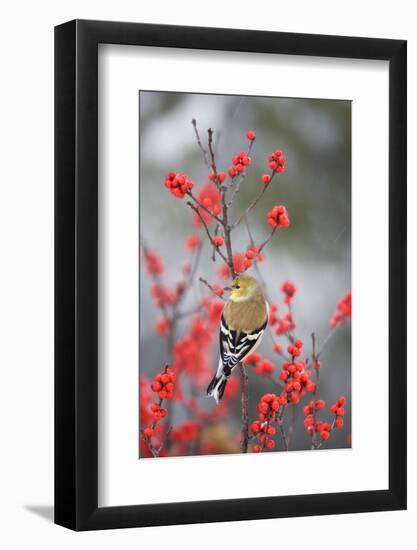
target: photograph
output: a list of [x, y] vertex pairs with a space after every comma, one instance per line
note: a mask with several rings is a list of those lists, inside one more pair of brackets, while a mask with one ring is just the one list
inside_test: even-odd
[[337, 100], [220, 95], [140, 90], [139, 95], [140, 304], [139, 365], [139, 458], [340, 449], [351, 445], [351, 101]]

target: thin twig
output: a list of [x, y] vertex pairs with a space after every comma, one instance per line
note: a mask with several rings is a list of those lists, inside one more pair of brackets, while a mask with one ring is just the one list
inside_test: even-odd
[[208, 159], [207, 152], [203, 145], [202, 144], [197, 127], [197, 124], [196, 119], [192, 118], [192, 125], [193, 125], [196, 137], [197, 143], [203, 154], [204, 160], [206, 166], [210, 171], [210, 165]]
[[276, 172], [273, 172], [270, 179], [269, 183], [263, 185], [261, 192], [257, 195], [246, 209], [232, 225], [232, 229], [233, 229], [238, 226], [247, 214], [255, 207], [266, 191], [270, 185], [274, 177]]
[[189, 191], [188, 189], [187, 194], [197, 205], [200, 208], [208, 214], [215, 220], [221, 224], [223, 223], [222, 219], [216, 215], [207, 208], [194, 196], [190, 190]]
[[249, 396], [248, 377], [244, 365], [241, 363], [239, 363], [240, 376], [241, 382], [241, 438], [240, 447], [241, 453], [248, 453], [249, 429]]
[[227, 301], [223, 297], [218, 295], [216, 292], [215, 288], [206, 280], [204, 278], [200, 277], [199, 280], [204, 284], [211, 290], [213, 294], [215, 294], [217, 298], [219, 298], [224, 301]]
[[196, 214], [200, 219], [205, 229], [210, 242], [212, 245], [215, 251], [223, 260], [227, 265], [229, 264], [228, 260], [225, 255], [221, 252], [220, 248], [214, 245], [213, 242], [213, 238], [210, 233], [210, 231], [205, 220], [199, 211], [192, 203], [188, 201], [187, 204]]
[[337, 327], [332, 327], [327, 334], [318, 352], [317, 351], [316, 359], [318, 360], [325, 348], [329, 342], [331, 338], [335, 332]]
[[213, 173], [217, 176], [217, 168], [216, 165], [215, 156], [213, 148], [213, 131], [210, 127], [208, 130], [208, 146], [210, 157], [210, 162]]

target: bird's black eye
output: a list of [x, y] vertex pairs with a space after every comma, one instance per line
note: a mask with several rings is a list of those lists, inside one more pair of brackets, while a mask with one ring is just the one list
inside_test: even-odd
[[235, 285], [235, 289], [240, 289], [240, 285]]

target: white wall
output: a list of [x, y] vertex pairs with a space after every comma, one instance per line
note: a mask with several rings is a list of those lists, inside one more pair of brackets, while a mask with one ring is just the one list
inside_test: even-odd
[[[2, 375], [0, 383], [0, 544], [5, 548], [87, 548], [91, 546], [128, 548], [164, 546], [168, 548], [221, 547], [231, 543], [242, 548], [256, 548], [264, 544], [274, 548], [284, 546], [293, 548], [318, 545], [321, 549], [358, 547], [369, 541], [374, 547], [391, 548], [407, 537], [414, 541], [417, 512], [415, 467], [417, 455], [415, 388], [417, 384], [414, 349], [410, 346], [409, 391], [410, 409], [409, 434], [409, 511], [405, 512], [173, 527], [76, 534], [55, 526], [43, 516], [51, 516], [53, 455], [53, 348], [53, 26], [75, 17], [97, 19], [230, 27], [409, 39], [409, 151], [413, 153], [417, 146], [416, 120], [417, 72], [417, 26], [412, 2], [406, 0], [370, 2], [299, 1], [280, 3], [276, 0], [259, 2], [212, 0], [203, 3], [186, 0], [144, 2], [121, 0], [40, 0], [36, 2], [14, 0], [4, 5], [1, 11], [0, 159], [0, 240], [1, 244], [0, 293], [0, 366]], [[414, 214], [409, 223], [409, 279], [416, 281], [416, 218]], [[416, 205], [416, 154], [409, 154], [409, 207]], [[409, 290], [409, 333], [415, 337], [417, 304], [415, 286]]]

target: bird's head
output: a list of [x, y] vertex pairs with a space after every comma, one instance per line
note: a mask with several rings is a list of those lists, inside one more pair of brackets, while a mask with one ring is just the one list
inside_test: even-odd
[[236, 277], [233, 281], [231, 285], [231, 290], [230, 299], [235, 302], [241, 302], [245, 301], [249, 299], [255, 295], [262, 292], [261, 287], [258, 281], [254, 278], [250, 276], [242, 274]]

